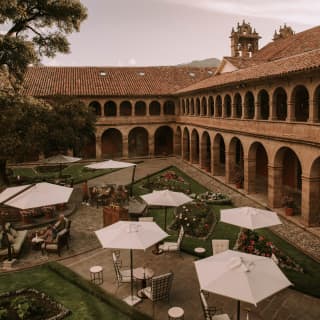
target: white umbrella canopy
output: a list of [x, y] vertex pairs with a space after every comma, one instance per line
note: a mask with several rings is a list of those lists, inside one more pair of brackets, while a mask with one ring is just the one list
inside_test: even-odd
[[[12, 192], [11, 197], [4, 201], [3, 204], [13, 207], [21, 209], [28, 209], [35, 208], [63, 203], [68, 202], [72, 192], [73, 188], [66, 187], [53, 184], [45, 182], [41, 182], [33, 185], [22, 186], [26, 188], [21, 193], [18, 189], [15, 196]], [[9, 188], [4, 191], [11, 192], [6, 190], [13, 188]], [[18, 187], [12, 187], [17, 188]]]
[[68, 156], [61, 154], [57, 154], [59, 155], [52, 156], [45, 159], [44, 160], [45, 163], [60, 163], [58, 164], [67, 163], [71, 163], [76, 162], [81, 160], [81, 158]]
[[0, 203], [2, 203], [4, 202], [15, 195], [21, 192], [25, 189], [31, 186], [32, 185], [22, 185], [24, 186], [19, 186], [6, 188], [3, 192], [0, 193]]
[[151, 246], [166, 238], [169, 235], [161, 229], [155, 222], [141, 222], [123, 221], [119, 221], [111, 225], [96, 231], [95, 232], [103, 248], [130, 249], [130, 259], [131, 281], [131, 296], [124, 299], [128, 304], [133, 305], [141, 300], [133, 294], [133, 258], [132, 249], [138, 249], [145, 250]]
[[136, 164], [127, 162], [116, 161], [112, 160], [108, 160], [106, 161], [98, 162], [85, 166], [86, 168], [95, 169], [116, 169], [125, 168], [129, 167], [136, 166]]
[[[287, 287], [292, 285], [272, 259], [231, 250], [228, 250], [218, 254], [195, 262], [196, 270], [201, 289], [210, 292], [229, 297], [237, 300], [247, 302], [255, 305], [262, 300]], [[238, 307], [238, 320], [239, 318], [239, 305]]]
[[193, 199], [181, 192], [176, 192], [169, 190], [163, 190], [157, 191], [155, 190], [151, 193], [140, 196], [149, 206], [160, 206], [165, 207], [165, 216], [164, 229], [166, 230], [167, 211], [167, 207], [178, 207], [189, 202], [193, 201]]
[[269, 227], [276, 225], [283, 224], [276, 213], [271, 211], [250, 207], [238, 207], [240, 208], [225, 209], [220, 211], [221, 215], [220, 221], [238, 226], [244, 228], [252, 230]]

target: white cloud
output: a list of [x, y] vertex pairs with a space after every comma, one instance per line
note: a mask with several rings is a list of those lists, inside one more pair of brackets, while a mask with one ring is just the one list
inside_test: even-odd
[[293, 22], [306, 25], [318, 25], [319, 21], [320, 3], [313, 0], [271, 0], [267, 1], [247, 0], [189, 0], [160, 0], [166, 2], [208, 10], [225, 13], [228, 14], [249, 16], [261, 18], [278, 19], [284, 22]]

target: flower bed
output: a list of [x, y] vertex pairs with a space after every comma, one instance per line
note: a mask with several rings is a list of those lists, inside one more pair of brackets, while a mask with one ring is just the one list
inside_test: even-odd
[[279, 267], [293, 270], [299, 272], [303, 273], [303, 268], [292, 259], [279, 250], [274, 244], [266, 239], [262, 236], [259, 236], [256, 232], [249, 230], [245, 230], [240, 233], [237, 244], [237, 249], [244, 252], [248, 253], [262, 256], [269, 257], [275, 256], [274, 260], [278, 263]]
[[151, 179], [147, 179], [146, 183], [145, 183], [141, 186], [149, 190], [161, 190], [168, 189], [174, 191], [183, 192], [189, 194], [191, 191], [190, 184], [186, 182], [185, 182], [184, 178], [180, 176], [175, 172], [171, 170], [170, 171], [166, 171], [160, 175], [156, 177]]
[[231, 199], [227, 196], [221, 193], [216, 193], [209, 191], [207, 191], [207, 192], [199, 194], [196, 197], [196, 199], [198, 199], [202, 201], [204, 201], [209, 204], [222, 205], [232, 204], [231, 203]]
[[35, 289], [27, 288], [29, 289], [22, 289], [15, 291], [8, 292], [0, 295], [0, 320], [16, 320], [20, 319], [29, 320], [58, 320], [64, 318], [70, 314], [70, 310], [67, 309], [62, 305], [56, 302], [44, 293], [40, 292]]
[[175, 219], [171, 227], [171, 228], [175, 230], [179, 230], [181, 225], [183, 226], [186, 234], [190, 236], [197, 237], [206, 237], [212, 229], [214, 224], [216, 223], [215, 217], [213, 213], [211, 208], [204, 202], [198, 201], [194, 201], [178, 208], [175, 215]]

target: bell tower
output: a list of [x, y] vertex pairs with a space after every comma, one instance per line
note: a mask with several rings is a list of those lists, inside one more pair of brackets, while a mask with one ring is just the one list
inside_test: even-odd
[[258, 44], [260, 37], [256, 30], [251, 27], [250, 23], [246, 23], [243, 19], [241, 26], [238, 21], [236, 30], [232, 28], [230, 39], [231, 39], [231, 57], [240, 57], [249, 58], [253, 56], [255, 52], [257, 52], [259, 48], [259, 44]]

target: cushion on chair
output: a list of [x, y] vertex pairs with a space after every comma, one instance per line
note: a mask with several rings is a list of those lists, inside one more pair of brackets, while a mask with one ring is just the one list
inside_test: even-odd
[[165, 242], [161, 245], [159, 245], [159, 249], [161, 250], [168, 251], [177, 251], [178, 249], [178, 244], [175, 242]]
[[152, 299], [152, 293], [150, 285], [149, 287], [143, 288], [142, 290], [143, 294], [144, 294], [150, 299]]
[[126, 269], [128, 270], [120, 270], [120, 271], [122, 278], [122, 282], [130, 282], [131, 280], [131, 273], [130, 269]]

